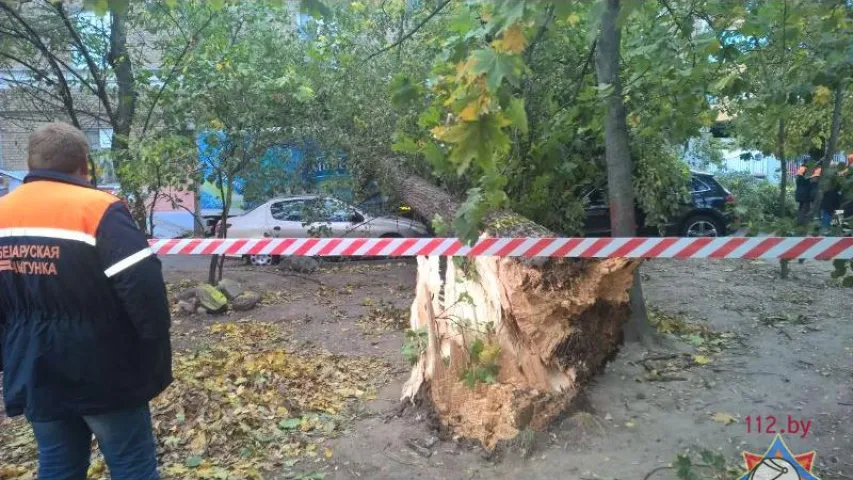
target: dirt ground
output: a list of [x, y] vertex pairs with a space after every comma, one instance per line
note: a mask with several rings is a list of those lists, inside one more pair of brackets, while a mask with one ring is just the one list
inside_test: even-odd
[[[415, 279], [414, 265], [406, 262], [333, 266], [312, 278], [323, 282], [325, 287], [297, 278], [241, 271], [229, 275], [263, 289], [282, 289], [294, 296], [286, 305], [266, 307], [252, 314], [255, 319], [287, 323], [295, 339], [345, 355], [366, 354], [381, 356], [394, 366], [395, 378], [385, 386], [359, 419], [331, 446], [334, 453], [326, 478], [449, 479], [514, 478], [641, 479], [650, 471], [674, 461], [677, 454], [706, 448], [722, 454], [737, 468], [742, 450], [763, 454], [775, 437], [769, 433], [747, 432], [746, 417], [775, 416], [782, 431], [789, 415], [812, 423], [808, 436], [783, 436], [794, 454], [817, 450], [816, 470], [826, 478], [853, 478], [853, 420], [850, 415], [853, 408], [853, 296], [849, 290], [830, 285], [831, 264], [816, 262], [793, 265], [792, 279], [778, 280], [776, 263], [757, 261], [656, 261], [643, 266], [646, 299], [653, 309], [727, 335], [720, 353], [706, 352], [710, 363], [679, 370], [678, 361], [657, 363], [670, 374], [650, 374], [639, 360], [671, 353], [697, 352], [693, 345], [671, 335], [651, 353], [637, 345], [629, 345], [587, 391], [579, 409], [546, 433], [506, 449], [499, 458], [487, 458], [482, 451], [451, 440], [434, 444], [431, 456], [411, 444], [430, 444], [435, 433], [426, 417], [413, 412], [397, 416], [399, 390], [409, 371], [400, 354], [401, 331], [367, 332], [356, 323], [378, 302], [386, 302], [406, 313]], [[174, 282], [195, 272], [169, 269], [168, 277]], [[676, 478], [673, 472], [663, 470], [652, 479]]]
[[[671, 468], [647, 474], [676, 460], [676, 455], [707, 449], [722, 455], [733, 468], [742, 468], [742, 451], [764, 454], [775, 435], [756, 431], [755, 418], [777, 417], [776, 431], [787, 429], [788, 417], [811, 422], [808, 435], [782, 435], [794, 454], [817, 451], [815, 473], [823, 479], [853, 479], [853, 361], [853, 297], [850, 290], [832, 285], [829, 262], [792, 263], [792, 279], [778, 280], [776, 263], [757, 261], [681, 261], [655, 260], [642, 266], [646, 299], [661, 330], [672, 332], [650, 348], [629, 344], [585, 392], [573, 410], [547, 432], [528, 435], [491, 456], [459, 439], [439, 438], [428, 416], [413, 408], [400, 413], [398, 396], [410, 368], [400, 353], [415, 277], [415, 264], [405, 261], [328, 264], [318, 273], [301, 277], [256, 271], [232, 264], [225, 275], [267, 295], [265, 305], [243, 314], [175, 316], [175, 349], [192, 352], [211, 323], [247, 320], [280, 324], [288, 336], [289, 349], [309, 351], [318, 347], [343, 356], [369, 356], [383, 358], [391, 368], [374, 400], [359, 405], [341, 433], [328, 440], [329, 457], [322, 465], [310, 467], [321, 475], [300, 477], [291, 470], [271, 471], [269, 478], [377, 479], [453, 479], [542, 478], [636, 480], [662, 480], [678, 478]], [[166, 279], [174, 284], [205, 278], [204, 259], [166, 259]]]

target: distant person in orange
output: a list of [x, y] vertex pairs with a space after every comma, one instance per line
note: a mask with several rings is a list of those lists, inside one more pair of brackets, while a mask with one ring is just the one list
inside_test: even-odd
[[817, 187], [810, 180], [808, 164], [808, 159], [805, 159], [797, 170], [795, 178], [795, 199], [798, 204], [798, 213], [797, 218], [799, 224], [803, 225], [807, 223], [812, 201], [813, 201], [812, 192]]
[[119, 198], [93, 188], [88, 181], [89, 147], [83, 132], [62, 122], [39, 127], [29, 138], [28, 164], [30, 171], [23, 184], [0, 200], [0, 364], [6, 413], [10, 416], [25, 415], [32, 426], [38, 447], [39, 480], [85, 480], [89, 466], [92, 435], [96, 438], [114, 480], [157, 480], [156, 447], [148, 403], [171, 383], [170, 313], [160, 263]]

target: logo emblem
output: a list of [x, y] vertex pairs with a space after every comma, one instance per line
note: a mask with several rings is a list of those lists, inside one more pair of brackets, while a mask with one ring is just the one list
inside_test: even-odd
[[744, 459], [747, 471], [739, 480], [821, 480], [811, 473], [816, 453], [812, 451], [807, 453], [794, 455], [785, 444], [781, 436], [777, 434], [769, 449], [763, 455], [759, 455], [747, 452], [743, 452]]

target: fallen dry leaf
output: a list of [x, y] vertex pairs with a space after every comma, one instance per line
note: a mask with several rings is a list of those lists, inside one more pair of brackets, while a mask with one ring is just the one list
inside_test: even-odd
[[711, 416], [712, 420], [716, 422], [724, 425], [728, 425], [736, 422], [735, 417], [730, 414], [723, 412], [716, 412]]
[[212, 325], [205, 349], [191, 354], [176, 354], [173, 369], [176, 382], [151, 404], [156, 433], [162, 448], [163, 472], [171, 478], [206, 479], [260, 479], [284, 460], [306, 458], [317, 460], [327, 455], [321, 444], [329, 435], [334, 435], [343, 419], [337, 416], [351, 403], [369, 394], [386, 376], [389, 368], [385, 362], [373, 358], [343, 357], [319, 351], [302, 353], [284, 350], [287, 341], [278, 325], [244, 319], [238, 322]]
[[703, 355], [693, 355], [693, 360], [696, 364], [700, 365], [704, 365], [708, 364], [712, 362], [712, 360], [710, 357]]

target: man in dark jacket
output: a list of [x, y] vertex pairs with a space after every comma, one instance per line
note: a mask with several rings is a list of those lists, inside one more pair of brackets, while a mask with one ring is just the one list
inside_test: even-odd
[[842, 205], [841, 180], [843, 173], [840, 172], [835, 175], [831, 176], [828, 182], [827, 189], [823, 194], [820, 204], [821, 222], [821, 227], [824, 232], [828, 231], [831, 227], [832, 220], [836, 211], [840, 209]]
[[91, 187], [88, 181], [88, 143], [83, 133], [67, 124], [55, 123], [44, 126], [32, 134], [29, 141], [28, 164], [30, 171], [24, 184], [0, 200], [0, 366], [4, 374], [3, 390], [7, 415], [25, 415], [33, 427], [39, 451], [39, 479], [84, 480], [89, 465], [91, 437], [94, 433], [114, 480], [145, 480], [158, 478], [149, 402], [172, 382], [169, 308], [160, 264], [120, 199]]

